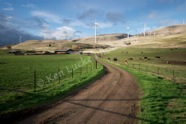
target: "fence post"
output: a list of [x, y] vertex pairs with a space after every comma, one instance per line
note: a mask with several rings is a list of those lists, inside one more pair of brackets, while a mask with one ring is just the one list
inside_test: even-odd
[[97, 68], [97, 60], [96, 62], [96, 70]]
[[36, 92], [36, 70], [34, 70], [34, 92]]
[[60, 74], [60, 69], [58, 67], [58, 74], [59, 84], [60, 82], [60, 75], [59, 72]]
[[157, 69], [157, 74], [159, 77], [160, 72], [159, 74], [159, 66]]
[[141, 64], [139, 64], [139, 71], [141, 68], [141, 66], [140, 68]]
[[73, 79], [73, 75], [74, 71], [73, 73], [73, 67], [72, 70], [72, 77]]
[[148, 66], [146, 66], [146, 72], [148, 72]]
[[175, 81], [175, 71], [173, 69], [173, 81]]

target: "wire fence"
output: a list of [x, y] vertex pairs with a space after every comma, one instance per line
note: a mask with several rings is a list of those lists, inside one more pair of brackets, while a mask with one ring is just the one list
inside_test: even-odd
[[172, 68], [166, 67], [162, 67], [157, 65], [157, 66], [152, 65], [148, 65], [135, 63], [129, 63], [118, 61], [109, 61], [111, 62], [115, 62], [113, 63], [118, 64], [125, 67], [137, 70], [143, 72], [149, 73], [157, 76], [160, 78], [165, 78], [163, 79], [171, 80], [178, 83], [186, 83], [186, 70], [180, 70]]
[[[96, 60], [92, 59], [91, 61], [84, 64], [74, 65], [69, 67], [67, 66], [64, 68], [57, 68], [49, 72], [43, 70], [37, 69], [31, 70], [33, 71], [26, 72], [23, 74], [19, 74], [13, 73], [20, 77], [24, 77], [23, 78], [24, 81], [16, 81], [17, 84], [11, 81], [9, 84], [7, 82], [6, 85], [1, 84], [0, 87], [0, 91], [1, 95], [0, 99], [3, 99], [4, 96], [9, 96], [21, 93], [32, 94], [36, 93], [43, 92], [48, 89], [52, 87], [56, 87], [62, 85], [63, 85], [64, 82], [68, 82], [76, 79], [82, 80], [80, 79], [87, 75], [86, 74], [90, 73], [101, 66]], [[11, 78], [15, 78], [14, 76]]]

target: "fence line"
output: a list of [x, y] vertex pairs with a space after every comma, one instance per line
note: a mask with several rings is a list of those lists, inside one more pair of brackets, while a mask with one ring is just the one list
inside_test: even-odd
[[163, 78], [174, 81], [175, 82], [182, 82], [186, 83], [186, 77], [180, 76], [180, 74], [179, 76], [180, 72], [175, 70], [176, 69], [170, 69], [162, 67], [150, 65], [141, 64], [135, 63], [136, 64], [132, 63], [132, 64], [127, 63], [127, 64], [124, 62], [117, 61], [113, 61], [107, 60], [110, 62], [115, 62], [113, 63], [118, 64], [126, 67], [129, 68], [135, 69], [140, 71], [150, 73], [155, 75], [161, 78]]
[[[55, 73], [54, 71], [54, 76], [58, 77], [52, 82], [51, 83], [59, 82], [57, 83], [61, 84], [62, 82], [60, 81], [67, 79], [73, 80], [75, 76], [81, 76], [82, 78], [83, 74], [84, 74], [94, 70], [94, 69], [98, 69], [98, 62], [95, 60], [92, 61], [82, 66], [79, 66], [81, 67], [74, 69], [72, 66], [68, 71], [70, 72], [66, 72], [66, 74], [61, 76], [60, 73], [61, 70], [58, 68]], [[29, 91], [25, 90], [20, 90], [22, 93], [30, 93], [28, 92], [32, 93], [32, 90], [34, 93], [38, 92], [43, 89], [47, 89], [46, 88], [48, 84], [47, 81], [43, 80], [44, 78], [45, 78], [47, 77], [43, 77], [43, 79], [41, 77], [40, 75], [42, 72], [35, 69], [32, 74], [33, 74], [33, 80], [32, 87], [33, 85], [33, 90], [29, 89]], [[7, 87], [5, 87], [1, 86], [0, 91], [16, 92], [18, 91], [19, 93], [19, 90], [18, 90], [16, 90], [20, 88], [12, 89], [11, 90]], [[39, 78], [40, 78], [44, 81], [44, 82], [46, 86], [42, 88], [39, 88], [38, 84], [39, 82]], [[72, 71], [69, 71], [70, 70]], [[28, 83], [29, 85], [29, 82]]]

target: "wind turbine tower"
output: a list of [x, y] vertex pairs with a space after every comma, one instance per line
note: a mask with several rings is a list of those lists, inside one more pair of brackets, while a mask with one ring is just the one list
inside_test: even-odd
[[144, 36], [147, 34], [145, 33], [146, 31], [146, 24], [144, 24]]
[[127, 27], [128, 33], [128, 39], [129, 37], [129, 33], [130, 29], [131, 28]]
[[96, 49], [97, 39], [97, 31], [98, 23], [95, 22], [94, 24], [95, 28], [95, 46], [94, 46]]
[[183, 24], [185, 24], [185, 20], [183, 18]]
[[20, 34], [19, 40], [20, 44], [22, 42], [22, 38]]

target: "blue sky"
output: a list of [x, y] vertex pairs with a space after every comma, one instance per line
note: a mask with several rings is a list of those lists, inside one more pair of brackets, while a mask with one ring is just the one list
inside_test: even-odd
[[10, 42], [18, 42], [21, 34], [22, 40], [37, 39], [69, 39], [82, 37], [93, 36], [94, 34], [94, 22], [97, 22], [99, 26], [97, 34], [123, 33], [127, 33], [127, 27], [129, 27], [130, 34], [136, 34], [144, 30], [143, 29], [144, 25], [146, 25], [146, 30], [151, 30], [170, 25], [178, 24], [182, 24], [184, 19], [186, 23], [186, 0], [0, 0], [0, 44], [4, 44]]

